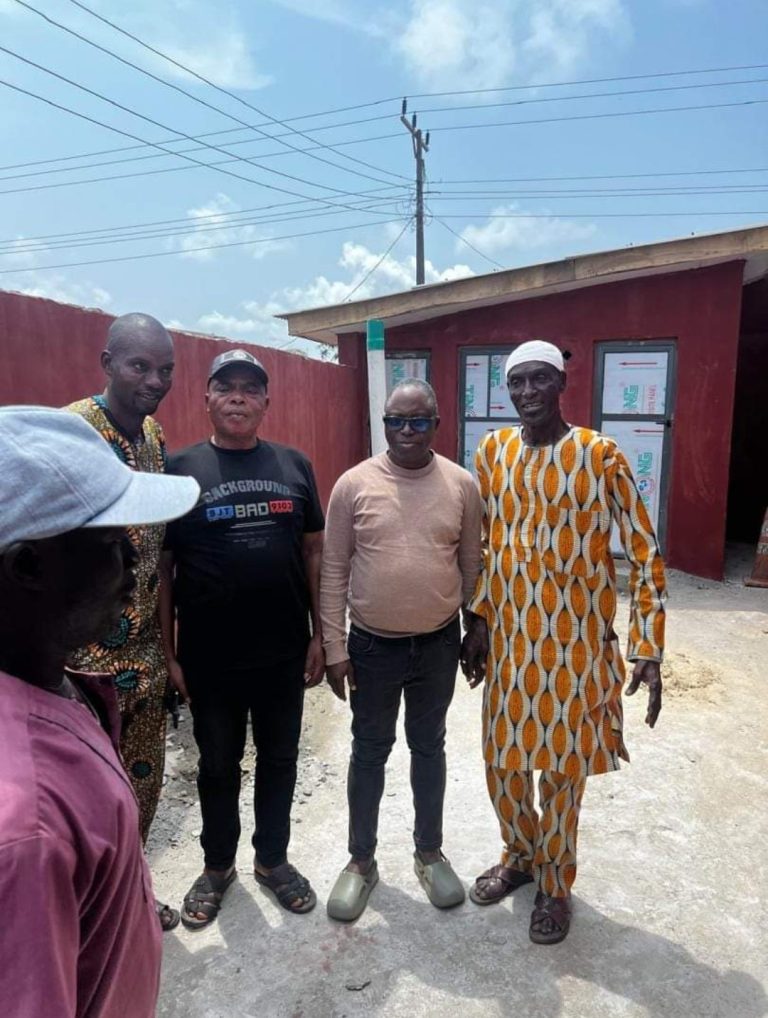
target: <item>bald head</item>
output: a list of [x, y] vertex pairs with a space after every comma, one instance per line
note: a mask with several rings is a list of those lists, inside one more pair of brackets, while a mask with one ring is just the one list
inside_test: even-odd
[[101, 356], [101, 363], [107, 377], [106, 396], [109, 409], [124, 429], [131, 435], [140, 433], [144, 418], [154, 412], [171, 387], [174, 364], [173, 342], [170, 335], [163, 325], [153, 317], [140, 313], [130, 313], [115, 319], [109, 330], [106, 347]]
[[107, 337], [106, 351], [113, 356], [123, 354], [130, 351], [136, 344], [143, 345], [150, 343], [173, 351], [173, 343], [170, 335], [161, 322], [151, 316], [141, 313], [128, 313], [115, 319], [110, 327]]

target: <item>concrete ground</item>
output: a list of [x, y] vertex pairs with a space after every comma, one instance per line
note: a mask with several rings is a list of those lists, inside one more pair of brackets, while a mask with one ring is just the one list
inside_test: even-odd
[[[363, 917], [353, 926], [335, 924], [325, 916], [324, 901], [346, 857], [345, 771], [349, 748], [348, 709], [323, 686], [308, 695], [291, 856], [318, 891], [319, 905], [309, 916], [288, 915], [252, 880], [250, 838], [244, 833], [238, 859], [240, 877], [228, 893], [219, 921], [204, 931], [167, 934], [159, 1017], [166, 1018], [349, 1018], [356, 1016], [490, 1018], [512, 1016], [587, 1018], [755, 1018], [767, 1014], [768, 939], [766, 935], [768, 760], [768, 592], [741, 586], [749, 561], [737, 557], [728, 580], [721, 585], [672, 573], [668, 630], [667, 695], [660, 721], [652, 733], [643, 723], [645, 700], [627, 700], [625, 736], [633, 761], [619, 773], [590, 779], [583, 805], [572, 933], [563, 944], [549, 948], [531, 945], [526, 931], [534, 893], [530, 885], [495, 907], [479, 908], [469, 902], [445, 914], [431, 907], [413, 874], [408, 759], [401, 730], [390, 764], [380, 823], [379, 884]], [[479, 740], [480, 690], [470, 691], [461, 680], [449, 717], [445, 851], [466, 883], [498, 858], [500, 838], [485, 790]], [[195, 753], [188, 719], [169, 741], [169, 777], [149, 848], [157, 894], [177, 906], [200, 869], [199, 820], [194, 783]], [[244, 832], [250, 828], [251, 758], [243, 790]], [[620, 620], [625, 629], [627, 599], [623, 596]]]

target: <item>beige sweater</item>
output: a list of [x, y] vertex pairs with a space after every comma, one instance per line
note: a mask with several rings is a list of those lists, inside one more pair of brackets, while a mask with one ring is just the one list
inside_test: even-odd
[[426, 467], [414, 470], [396, 467], [385, 452], [367, 460], [343, 474], [333, 489], [327, 515], [321, 586], [321, 615], [327, 664], [334, 664], [346, 659], [346, 610], [348, 605], [352, 623], [367, 631], [389, 637], [433, 632], [450, 622], [473, 592], [481, 564], [481, 499], [470, 473], [437, 453]]

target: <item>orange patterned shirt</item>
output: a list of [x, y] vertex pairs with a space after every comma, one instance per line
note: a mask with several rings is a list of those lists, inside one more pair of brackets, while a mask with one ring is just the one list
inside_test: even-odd
[[653, 528], [627, 462], [613, 440], [587, 428], [572, 427], [554, 446], [526, 446], [519, 427], [489, 433], [479, 447], [475, 462], [485, 509], [486, 562], [469, 609], [486, 618], [491, 636], [483, 703], [484, 753], [489, 766], [525, 771], [545, 769], [580, 777], [619, 769], [619, 758], [630, 759], [623, 744], [621, 690], [626, 675], [613, 625], [616, 608], [615, 570], [609, 542], [613, 523], [617, 525], [630, 566], [631, 604], [628, 658], [661, 660], [663, 654], [665, 582], [664, 567]]

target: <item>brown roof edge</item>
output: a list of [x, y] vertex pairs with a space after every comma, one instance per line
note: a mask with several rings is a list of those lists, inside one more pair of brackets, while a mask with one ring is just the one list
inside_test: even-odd
[[466, 305], [476, 301], [491, 302], [495, 296], [502, 300], [524, 293], [571, 284], [576, 286], [609, 281], [611, 276], [623, 273], [640, 274], [685, 264], [744, 258], [761, 251], [768, 251], [768, 224], [747, 228], [570, 257], [565, 259], [428, 285], [371, 299], [280, 314], [276, 316], [287, 321], [290, 334], [317, 340], [318, 334], [342, 331], [372, 318], [386, 318], [415, 312], [428, 313], [432, 308], [436, 313], [445, 313], [452, 304]]

